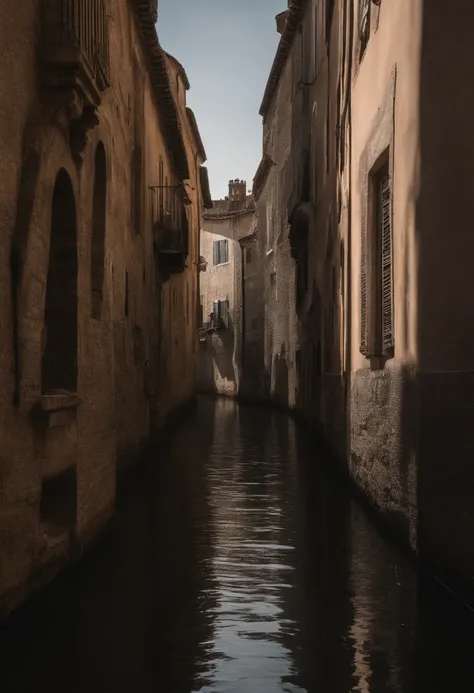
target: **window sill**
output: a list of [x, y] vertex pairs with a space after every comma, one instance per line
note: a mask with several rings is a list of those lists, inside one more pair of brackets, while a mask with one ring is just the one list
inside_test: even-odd
[[230, 265], [230, 261], [226, 261], [228, 262], [220, 263], [213, 265], [215, 267], [222, 267], [228, 265]]
[[364, 354], [365, 358], [369, 363], [370, 370], [374, 371], [377, 370], [384, 370], [385, 366], [388, 361], [394, 358], [394, 354], [390, 355], [391, 354]]
[[40, 399], [40, 407], [43, 412], [53, 412], [70, 409], [75, 409], [80, 405], [81, 401], [80, 397], [76, 393], [64, 391], [65, 392], [50, 393], [42, 395]]

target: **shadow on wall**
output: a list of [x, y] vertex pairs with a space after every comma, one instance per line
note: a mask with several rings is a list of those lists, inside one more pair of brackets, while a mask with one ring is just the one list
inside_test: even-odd
[[229, 314], [228, 321], [228, 326], [224, 329], [208, 333], [206, 337], [206, 343], [200, 345], [198, 381], [198, 390], [203, 393], [214, 393], [232, 396], [237, 395], [237, 382], [234, 363], [235, 337], [233, 323]]
[[272, 399], [276, 404], [287, 407], [289, 403], [288, 364], [287, 366], [285, 345], [283, 343], [280, 350], [280, 354], [275, 354], [273, 363], [274, 379], [274, 383], [275, 383], [272, 395]]
[[[418, 254], [417, 314], [416, 352], [419, 356], [416, 391], [419, 398], [419, 432], [417, 480], [418, 544], [420, 552], [438, 564], [474, 578], [474, 517], [473, 513], [474, 477], [472, 462], [474, 451], [474, 375], [472, 307], [474, 303], [474, 283], [472, 277], [472, 234], [465, 222], [472, 213], [472, 162], [474, 154], [474, 139], [470, 114], [474, 105], [474, 93], [467, 78], [473, 55], [471, 27], [474, 12], [458, 0], [450, 5], [450, 12], [461, 11], [472, 20], [446, 27], [446, 5], [439, 0], [424, 1], [419, 110], [420, 134], [420, 176], [416, 205], [415, 242]], [[433, 106], [441, 92], [443, 96], [436, 118], [432, 118]], [[410, 397], [403, 402], [404, 411], [410, 408]]]

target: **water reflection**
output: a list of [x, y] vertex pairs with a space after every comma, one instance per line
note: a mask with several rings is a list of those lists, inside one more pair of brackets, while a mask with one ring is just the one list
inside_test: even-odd
[[470, 689], [474, 681], [469, 662], [474, 641], [473, 620], [431, 582], [417, 575], [413, 565], [385, 542], [344, 489], [324, 472], [316, 448], [287, 417], [253, 408], [238, 409], [233, 402], [203, 400], [196, 418], [183, 425], [130, 488], [117, 516], [117, 526], [111, 538], [73, 574], [63, 578], [15, 616], [0, 635], [2, 691], [108, 692], [231, 693], [429, 693]]

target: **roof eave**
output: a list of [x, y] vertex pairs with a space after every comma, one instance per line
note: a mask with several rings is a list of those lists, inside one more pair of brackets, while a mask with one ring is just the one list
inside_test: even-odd
[[201, 160], [201, 163], [203, 163], [207, 160], [207, 156], [204, 147], [200, 133], [195, 115], [190, 107], [186, 107], [186, 113], [191, 126]]
[[262, 158], [256, 172], [253, 182], [252, 193], [256, 201], [258, 201], [268, 178], [269, 173], [273, 165], [273, 161], [269, 155], [265, 154]]
[[177, 173], [181, 180], [189, 180], [189, 169], [183, 135], [181, 130], [178, 111], [173, 95], [170, 83], [165, 54], [159, 42], [149, 0], [136, 0], [135, 5], [140, 27], [150, 66], [150, 75], [156, 102], [163, 119], [167, 142], [170, 148]]
[[200, 166], [200, 175], [201, 191], [204, 209], [212, 209], [214, 205], [211, 197], [209, 180], [207, 167]]
[[292, 0], [291, 4], [289, 8], [285, 26], [279, 42], [277, 50], [267, 82], [259, 113], [264, 118], [268, 112], [277, 88], [282, 73], [289, 55], [298, 26], [309, 0]]
[[172, 55], [164, 50], [165, 55], [176, 65], [179, 74], [182, 80], [184, 86], [186, 90], [190, 90], [190, 83], [188, 77], [184, 68], [182, 64]]

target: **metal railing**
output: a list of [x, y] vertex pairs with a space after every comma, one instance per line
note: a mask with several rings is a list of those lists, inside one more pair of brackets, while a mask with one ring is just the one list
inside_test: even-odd
[[152, 204], [155, 232], [157, 243], [157, 250], [173, 252], [178, 251], [187, 255], [188, 249], [188, 221], [185, 208], [186, 193], [181, 183], [176, 185], [150, 186], [153, 196]]
[[[109, 57], [108, 20], [106, 9], [106, 0], [55, 0], [56, 10], [60, 25], [60, 44], [72, 44], [78, 46], [86, 60], [99, 88], [104, 90], [109, 84], [109, 76], [110, 72]], [[48, 13], [51, 17], [51, 7]], [[51, 2], [47, 3], [51, 6]]]

